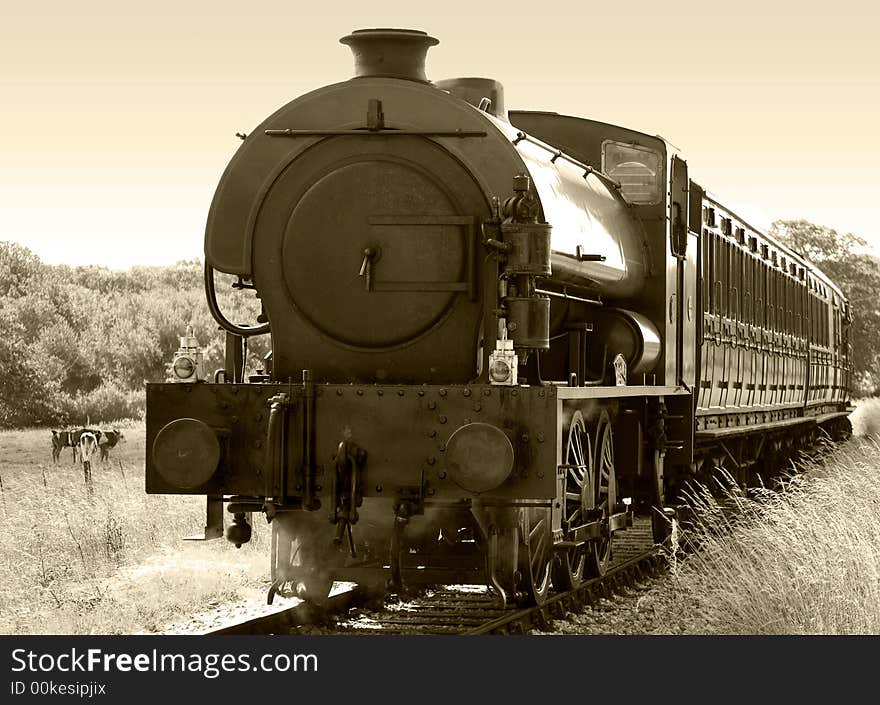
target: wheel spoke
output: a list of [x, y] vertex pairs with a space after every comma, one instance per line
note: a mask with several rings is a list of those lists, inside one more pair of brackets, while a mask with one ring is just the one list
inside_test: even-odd
[[574, 453], [577, 465], [583, 465], [583, 452], [581, 440], [580, 428], [574, 427], [572, 437], [574, 449]]
[[545, 523], [544, 518], [541, 518], [529, 532], [529, 544], [531, 545], [533, 541], [535, 536], [541, 531]]
[[546, 534], [542, 533], [537, 544], [534, 548], [531, 558], [531, 564], [533, 571], [533, 576], [536, 578], [540, 578], [538, 569], [541, 565], [542, 560], [546, 550]]

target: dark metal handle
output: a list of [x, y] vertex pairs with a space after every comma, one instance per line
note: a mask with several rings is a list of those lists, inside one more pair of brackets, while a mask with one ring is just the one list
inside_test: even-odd
[[372, 291], [372, 272], [373, 262], [377, 252], [372, 248], [366, 248], [364, 251], [364, 257], [359, 272], [359, 276], [364, 277], [365, 291]]
[[284, 412], [287, 402], [287, 394], [280, 394], [270, 398], [270, 408], [268, 424], [266, 460], [265, 467], [266, 482], [265, 491], [266, 498], [276, 496], [276, 483], [281, 474], [280, 469], [283, 463], [285, 442], [284, 433]]
[[577, 245], [576, 250], [575, 259], [580, 262], [599, 261], [599, 262], [604, 261], [607, 259], [605, 255], [597, 254], [584, 254], [581, 245]]

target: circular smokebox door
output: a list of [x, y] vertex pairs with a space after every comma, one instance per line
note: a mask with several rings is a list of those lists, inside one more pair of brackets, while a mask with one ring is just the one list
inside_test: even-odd
[[279, 193], [287, 203], [287, 222], [275, 222], [281, 229], [281, 267], [289, 296], [299, 313], [318, 331], [339, 343], [361, 349], [386, 349], [408, 344], [440, 324], [451, 312], [459, 295], [466, 293], [469, 256], [473, 257], [473, 225], [461, 221], [482, 212], [482, 193], [463, 166], [430, 140], [414, 137], [375, 138], [341, 137], [324, 141], [301, 155], [275, 184], [266, 202], [278, 203]]

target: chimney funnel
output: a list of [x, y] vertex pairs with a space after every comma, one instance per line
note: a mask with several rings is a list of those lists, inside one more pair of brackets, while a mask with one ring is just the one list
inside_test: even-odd
[[368, 77], [382, 77], [403, 79], [429, 83], [425, 71], [425, 61], [428, 48], [439, 43], [437, 39], [417, 30], [382, 28], [357, 30], [340, 39], [341, 43], [348, 45], [351, 49], [355, 59], [355, 78]]

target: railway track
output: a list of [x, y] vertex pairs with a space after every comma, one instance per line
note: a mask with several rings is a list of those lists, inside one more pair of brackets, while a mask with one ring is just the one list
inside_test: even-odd
[[525, 608], [503, 607], [497, 597], [485, 585], [440, 586], [403, 599], [388, 599], [379, 607], [369, 606], [367, 595], [356, 587], [333, 595], [321, 609], [305, 603], [251, 619], [230, 623], [204, 633], [218, 635], [251, 634], [457, 634], [523, 633], [536, 628], [545, 629], [553, 618], [563, 618], [567, 612], [579, 610], [635, 581], [656, 573], [661, 563], [660, 551], [653, 545], [649, 520], [637, 518], [632, 528], [614, 537], [613, 561], [605, 576], [586, 581], [575, 590], [554, 594], [542, 606]]

